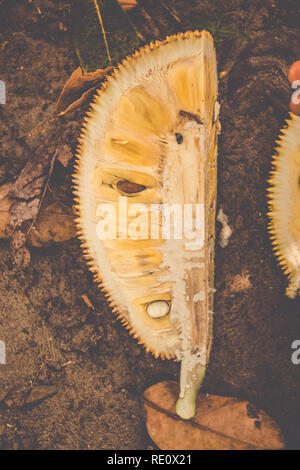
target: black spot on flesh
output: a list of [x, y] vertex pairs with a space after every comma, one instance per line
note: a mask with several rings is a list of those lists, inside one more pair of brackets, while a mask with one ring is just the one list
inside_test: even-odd
[[122, 181], [118, 181], [116, 185], [117, 189], [125, 193], [130, 194], [134, 194], [142, 191], [146, 189], [146, 186], [139, 184], [126, 180], [120, 180]]
[[182, 134], [178, 133], [175, 133], [176, 140], [178, 144], [181, 144], [183, 142], [183, 138]]
[[254, 423], [256, 428], [259, 429], [261, 428], [261, 422], [258, 420], [257, 419]]
[[192, 121], [194, 121], [199, 124], [203, 124], [203, 123], [199, 117], [198, 115], [189, 112], [184, 110], [180, 110], [179, 112], [179, 116], [184, 117]]

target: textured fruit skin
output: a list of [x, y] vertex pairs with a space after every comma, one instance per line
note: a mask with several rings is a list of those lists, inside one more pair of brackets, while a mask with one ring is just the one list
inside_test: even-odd
[[[196, 390], [199, 386], [199, 378], [203, 378], [211, 347], [214, 282], [214, 252], [217, 175], [217, 134], [221, 131], [218, 117], [216, 60], [212, 37], [205, 31], [195, 31], [172, 36], [161, 42], [156, 41], [138, 51], [120, 64], [99, 92], [86, 119], [78, 151], [77, 168], [74, 176], [78, 231], [83, 243], [84, 251], [96, 280], [105, 291], [111, 306], [134, 337], [156, 356], [181, 360], [181, 398], [189, 387]], [[179, 205], [182, 209], [185, 204], [197, 204], [203, 208], [201, 219], [203, 239], [197, 248], [191, 247], [188, 238], [166, 240], [162, 237], [145, 239], [130, 239], [127, 234], [127, 228], [121, 224], [118, 228], [118, 235], [125, 235], [123, 239], [100, 240], [96, 235], [98, 203], [108, 202], [113, 205], [118, 216], [121, 211], [119, 203], [120, 195], [125, 198], [129, 213], [135, 203], [143, 204], [148, 208], [153, 204]], [[164, 316], [154, 318], [147, 314], [149, 303], [158, 301], [170, 304]], [[163, 214], [159, 212], [157, 225], [161, 229]], [[176, 227], [176, 220], [171, 220], [171, 231]], [[130, 221], [135, 223], [138, 217], [134, 215]], [[191, 216], [194, 222], [195, 209]]]
[[289, 108], [291, 112], [295, 115], [300, 116], [300, 102], [298, 103], [294, 102], [296, 96], [297, 101], [300, 100], [300, 89], [297, 89], [297, 92], [294, 92], [295, 96], [290, 102], [289, 104]]
[[300, 80], [300, 60], [296, 61], [291, 65], [291, 66], [288, 72], [288, 79], [291, 84], [295, 81], [298, 80]]
[[293, 92], [292, 97], [289, 104], [289, 108], [292, 113], [300, 117], [300, 65], [300, 60], [293, 62], [288, 72], [288, 79], [291, 84]]
[[280, 264], [287, 275], [289, 279], [289, 285], [286, 291], [286, 295], [291, 298], [295, 298], [300, 287], [300, 184], [300, 117], [291, 113], [290, 118], [286, 123], [286, 127], [281, 130], [281, 134], [276, 142], [278, 145], [276, 149], [277, 154], [273, 158], [273, 167], [269, 181], [271, 187], [267, 189], [269, 193], [268, 197], [270, 210], [268, 214], [270, 218], [269, 229], [275, 252]]

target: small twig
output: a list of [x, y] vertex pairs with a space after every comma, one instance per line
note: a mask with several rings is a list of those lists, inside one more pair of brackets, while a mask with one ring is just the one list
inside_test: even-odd
[[219, 77], [220, 79], [224, 79], [224, 84], [225, 90], [228, 86], [228, 77], [230, 73], [233, 69], [235, 65], [236, 65], [241, 54], [248, 46], [248, 44], [243, 41], [240, 40], [240, 39], [236, 41], [236, 46], [234, 54], [232, 58], [228, 60], [225, 70], [224, 70], [219, 73]]
[[39, 377], [41, 372], [45, 365], [43, 362], [40, 366], [40, 367], [36, 375], [33, 380], [31, 380], [30, 388], [31, 390], [37, 381]]
[[94, 306], [86, 294], [82, 294], [81, 297], [82, 299], [85, 303], [90, 309], [95, 310], [95, 307]]
[[[46, 210], [42, 213], [44, 214], [53, 215], [61, 215], [68, 216], [73, 218], [74, 217], [73, 214], [70, 214], [61, 212], [51, 211]], [[6, 213], [9, 211], [7, 210], [0, 209], [0, 213]]]
[[145, 42], [146, 42], [145, 38], [139, 31], [135, 25], [131, 20], [126, 10], [124, 9], [122, 9], [123, 14], [125, 15], [131, 27], [132, 27], [140, 41]]
[[110, 65], [112, 64], [112, 60], [110, 54], [107, 41], [106, 33], [104, 27], [102, 18], [101, 14], [97, 0], [93, 0], [94, 5], [97, 13], [98, 18], [101, 28], [105, 45], [108, 58]]
[[37, 134], [40, 130], [46, 124], [54, 121], [58, 116], [58, 114], [56, 114], [51, 117], [45, 120], [40, 122], [27, 133], [20, 136], [17, 138], [21, 139], [25, 137], [31, 137]]
[[154, 34], [157, 39], [160, 38], [161, 35], [158, 29], [153, 21], [151, 17], [144, 7], [145, 6], [141, 6], [140, 9], [141, 12], [145, 19], [147, 20], [151, 27]]
[[163, 0], [161, 0], [161, 3], [162, 5], [165, 9], [172, 17], [173, 18], [179, 23], [181, 23], [181, 20], [180, 19], [174, 11], [174, 10], [167, 6]]
[[31, 224], [26, 234], [26, 241], [27, 239], [29, 234], [36, 221], [38, 216], [46, 194], [47, 190], [52, 174], [54, 166], [55, 161], [58, 153], [58, 151], [60, 139], [58, 139], [58, 141], [56, 149], [54, 153], [53, 154], [50, 164], [47, 180], [45, 184], [44, 188], [38, 207], [37, 212], [34, 218], [33, 219]]
[[73, 361], [69, 360], [69, 361], [65, 363], [60, 366], [62, 368], [67, 366], [73, 363]]

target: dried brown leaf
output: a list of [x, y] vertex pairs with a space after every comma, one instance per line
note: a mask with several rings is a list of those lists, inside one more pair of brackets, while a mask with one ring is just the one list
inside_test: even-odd
[[52, 385], [34, 385], [31, 390], [27, 398], [26, 399], [25, 405], [37, 405], [43, 401], [53, 396], [58, 391], [56, 387]]
[[81, 67], [78, 67], [71, 75], [64, 86], [57, 103], [57, 111], [59, 116], [65, 115], [88, 101], [94, 93], [96, 89], [105, 77], [114, 67], [109, 67], [105, 69], [99, 69], [94, 72], [88, 73], [83, 73]]
[[15, 182], [0, 187], [0, 238], [11, 238], [12, 260], [16, 266], [24, 268], [30, 263], [30, 253], [24, 245], [39, 247], [48, 246], [54, 243], [64, 242], [75, 236], [75, 231], [72, 210], [61, 202], [54, 201], [43, 203], [47, 190], [56, 158], [63, 166], [67, 166], [73, 155], [69, 144], [59, 142], [60, 138], [48, 139], [36, 150], [26, 164]]
[[178, 396], [179, 388], [177, 383], [170, 381], [164, 381], [150, 387], [144, 392], [144, 403], [146, 411], [146, 422], [149, 435], [161, 450], [235, 450], [258, 449], [280, 449], [284, 448], [284, 442], [278, 425], [264, 412], [256, 409], [253, 405], [246, 401], [242, 401], [235, 398], [212, 395], [198, 395], [197, 404], [197, 412], [194, 418], [187, 420], [180, 419], [175, 411], [175, 406]]
[[0, 200], [0, 238], [7, 238], [9, 237], [9, 233], [8, 228], [10, 221], [10, 214], [9, 209], [11, 205], [11, 201], [10, 198], [6, 197]]
[[71, 160], [73, 156], [73, 153], [69, 144], [65, 143], [67, 144], [62, 144], [60, 148], [57, 156], [57, 160], [66, 168]]
[[34, 384], [31, 386], [18, 385], [10, 390], [0, 401], [0, 409], [7, 408], [17, 408], [19, 409], [28, 406], [35, 406], [39, 404], [52, 396], [57, 393], [57, 389], [55, 386], [51, 385]]
[[74, 220], [74, 215], [71, 209], [64, 204], [57, 202], [53, 202], [48, 205], [44, 205], [35, 223], [29, 233], [27, 238], [27, 242], [30, 246], [39, 247], [50, 246], [55, 243], [62, 243], [76, 236], [76, 232]]
[[[23, 267], [28, 264], [24, 261], [30, 261], [29, 253], [25, 245], [36, 247], [40, 247], [51, 246], [52, 244], [64, 242], [76, 236], [76, 230], [74, 220], [74, 215], [72, 209], [63, 203], [56, 201], [53, 202], [47, 201], [43, 205], [31, 229], [27, 236], [26, 224], [22, 229], [18, 228], [13, 231], [13, 236], [11, 242], [12, 254], [16, 264]], [[30, 202], [18, 202], [8, 197], [1, 198], [1, 193], [2, 187], [0, 187], [0, 238], [10, 238], [12, 235], [12, 222], [11, 209], [15, 204], [14, 216], [21, 220], [23, 219], [28, 222], [35, 215], [39, 203], [39, 199], [35, 199]], [[30, 207], [34, 204], [34, 208]]]
[[[39, 247], [49, 246], [55, 243], [59, 243], [64, 242], [76, 236], [76, 230], [74, 220], [74, 215], [72, 209], [63, 203], [57, 201], [51, 202], [47, 201], [42, 207], [38, 216], [26, 238], [26, 225], [23, 230], [19, 229], [14, 230], [13, 237], [11, 243], [15, 256], [17, 256], [17, 252], [26, 244], [30, 246]], [[25, 202], [20, 203], [8, 197], [1, 199], [0, 195], [0, 238], [10, 238], [12, 227], [12, 218], [10, 208], [16, 205], [16, 210], [14, 210], [14, 214], [19, 220], [23, 219], [27, 221], [31, 219], [35, 215], [39, 200], [35, 199], [29, 203]], [[34, 202], [34, 209], [31, 207]], [[2, 188], [0, 186], [0, 194]]]
[[11, 239], [11, 255], [13, 262], [19, 269], [24, 269], [29, 266], [30, 260], [30, 254], [29, 250], [25, 247], [26, 239], [26, 234], [20, 229], [15, 230]]
[[57, 139], [47, 139], [33, 154], [26, 164], [10, 190], [9, 195], [13, 200], [9, 209], [10, 215], [10, 229], [12, 234], [11, 241], [12, 260], [16, 266], [24, 268], [28, 266], [30, 261], [30, 254], [25, 246], [26, 238], [25, 227], [28, 231], [28, 221], [35, 221], [40, 209], [42, 200], [45, 193], [47, 179], [51, 170], [51, 163], [55, 157], [57, 150]]
[[49, 155], [39, 154], [39, 159], [33, 158], [28, 161], [15, 182], [13, 189], [12, 187], [11, 195], [21, 200], [28, 200], [40, 195], [45, 181], [46, 173], [45, 171], [49, 163]]
[[39, 205], [39, 198], [35, 197], [34, 199], [28, 201], [26, 200], [17, 200], [13, 202], [10, 208], [11, 221], [14, 226], [20, 226], [25, 221], [30, 220], [34, 218], [38, 211]]
[[9, 193], [13, 187], [13, 183], [9, 183], [0, 187], [0, 238], [8, 238], [9, 236], [9, 226], [11, 217], [10, 214], [9, 210], [12, 203], [12, 199], [9, 197]]

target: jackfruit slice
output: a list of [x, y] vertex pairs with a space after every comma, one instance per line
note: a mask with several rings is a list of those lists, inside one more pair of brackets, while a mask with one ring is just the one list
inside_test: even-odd
[[281, 134], [277, 143], [277, 154], [273, 158], [273, 169], [269, 181], [272, 187], [268, 188], [269, 194], [269, 204], [270, 210], [268, 214], [270, 218], [269, 229], [275, 252], [284, 271], [289, 276], [289, 284], [286, 291], [286, 295], [291, 298], [295, 298], [300, 287], [300, 117], [290, 113], [290, 118], [287, 122], [287, 126], [281, 130]]
[[[86, 256], [98, 282], [106, 292], [111, 305], [133, 336], [157, 357], [181, 360], [181, 389], [177, 412], [186, 419], [194, 415], [196, 395], [207, 366], [211, 347], [214, 280], [214, 248], [217, 170], [217, 137], [220, 127], [218, 117], [216, 56], [212, 38], [207, 31], [196, 31], [174, 35], [161, 42], [152, 43], [122, 62], [98, 94], [86, 119], [79, 145], [77, 167], [74, 179], [77, 204], [79, 237], [83, 240]], [[193, 240], [197, 221], [197, 238]]]

